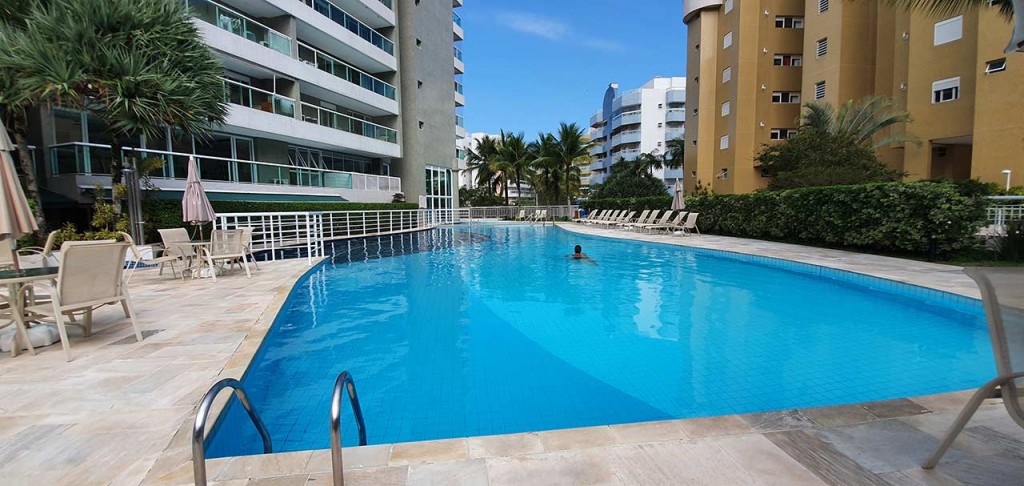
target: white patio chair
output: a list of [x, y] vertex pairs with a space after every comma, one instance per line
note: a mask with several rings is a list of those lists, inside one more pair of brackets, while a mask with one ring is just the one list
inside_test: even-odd
[[[178, 258], [184, 262], [185, 269], [191, 268], [198, 256], [195, 248], [191, 244], [191, 240], [187, 230], [184, 228], [171, 228], [167, 229], [158, 229], [164, 249], [162, 256], [173, 256]], [[160, 270], [158, 274], [162, 275], [163, 270], [166, 263], [160, 263]]]
[[[163, 264], [169, 264], [172, 269], [172, 274], [176, 279], [178, 276], [175, 264], [180, 263], [185, 264], [184, 258], [179, 253], [171, 252], [155, 258], [144, 260], [141, 252], [130, 235], [124, 232], [117, 232], [129, 246], [132, 258], [131, 266], [125, 279], [129, 283], [139, 265], [160, 265], [162, 270]], [[184, 279], [185, 273], [183, 267], [180, 278]]]
[[53, 249], [58, 231], [53, 231], [48, 234], [43, 247], [35, 247], [31, 246], [18, 249], [19, 261], [22, 265], [50, 267], [59, 265], [59, 260], [53, 253]]
[[696, 224], [699, 213], [693, 212], [688, 213], [684, 223], [681, 228], [683, 235], [689, 235], [693, 230], [700, 236], [701, 236], [699, 229]]
[[600, 216], [601, 210], [595, 210], [595, 211], [586, 215], [586, 217], [573, 219], [573, 222], [580, 223], [585, 223], [589, 221], [593, 221]]
[[252, 250], [253, 228], [245, 226], [247, 227], [238, 227], [237, 229], [241, 230], [242, 234], [243, 247], [250, 260], [258, 271], [259, 267]]
[[[129, 245], [125, 243], [107, 242], [65, 242], [61, 248], [61, 259], [58, 277], [51, 290], [52, 300], [49, 304], [42, 304], [26, 307], [25, 311], [29, 319], [36, 320], [40, 317], [52, 317], [56, 322], [66, 360], [71, 361], [70, 345], [66, 325], [82, 327], [86, 338], [92, 333], [92, 315], [94, 310], [102, 306], [120, 303], [133, 328], [137, 341], [141, 342], [143, 338], [134, 318], [135, 314], [126, 284], [123, 280], [124, 264]], [[80, 312], [85, 314], [81, 323], [65, 321], [65, 316]]]
[[965, 273], [978, 283], [981, 290], [997, 372], [997, 376], [980, 387], [969, 400], [940, 444], [939, 448], [929, 457], [922, 467], [926, 469], [934, 468], [985, 399], [1001, 397], [1008, 414], [1019, 426], [1024, 427], [1024, 361], [1024, 269], [995, 267], [985, 268], [965, 268]]
[[661, 210], [653, 210], [648, 214], [646, 218], [641, 217], [634, 223], [625, 226], [630, 229], [634, 229], [640, 226], [654, 224], [658, 223], [658, 217], [660, 214]]
[[228, 267], [237, 264], [243, 267], [248, 278], [251, 278], [247, 256], [242, 237], [242, 231], [238, 229], [231, 230], [213, 230], [209, 247], [201, 247], [203, 261], [208, 265], [212, 278], [216, 282], [216, 271], [215, 266]]
[[[665, 230], [667, 234], [675, 230], [681, 230], [685, 227], [685, 222], [684, 220], [688, 213], [680, 211], [670, 222], [644, 226], [643, 230], [653, 232], [657, 230]], [[668, 214], [673, 213], [670, 210]]]

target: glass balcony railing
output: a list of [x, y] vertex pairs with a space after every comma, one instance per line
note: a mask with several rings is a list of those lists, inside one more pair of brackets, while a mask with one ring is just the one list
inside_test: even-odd
[[459, 26], [462, 27], [462, 20], [460, 16], [457, 13], [453, 12], [453, 20], [454, 24]]
[[229, 8], [208, 0], [183, 0], [192, 15], [196, 18], [239, 36], [291, 57], [291, 38], [259, 23]]
[[391, 143], [397, 143], [397, 131], [386, 127], [352, 117], [324, 108], [302, 102], [302, 119], [307, 122], [383, 141]]
[[294, 118], [295, 114], [295, 100], [231, 80], [224, 78], [224, 98], [225, 102], [246, 107]]
[[458, 47], [454, 47], [454, 54], [455, 58], [461, 61], [463, 60], [463, 56], [462, 52]]
[[460, 115], [456, 115], [455, 118], [455, 122], [458, 127], [463, 127], [464, 129], [464, 118]]
[[346, 64], [342, 61], [303, 43], [298, 42], [298, 54], [301, 61], [314, 66], [323, 71], [393, 100], [396, 100], [396, 88], [389, 84]]
[[[199, 169], [202, 180], [248, 184], [278, 185], [383, 191], [393, 193], [401, 191], [401, 180], [395, 177], [332, 170], [216, 157], [193, 154], [126, 148], [125, 153], [133, 152], [134, 158], [161, 159], [165, 162], [147, 176], [156, 179], [186, 179], [188, 158], [195, 157]], [[110, 146], [84, 143], [70, 143], [50, 146], [51, 168], [54, 175], [76, 174], [97, 175], [108, 175], [111, 161]]]
[[393, 1], [391, 0], [378, 0], [389, 9], [392, 9], [393, 11]]
[[463, 87], [463, 85], [457, 81], [454, 82], [455, 91], [460, 94], [464, 94]]
[[394, 55], [394, 46], [393, 42], [358, 20], [351, 16], [328, 0], [299, 0], [301, 1], [321, 14], [329, 18], [339, 25], [347, 29], [390, 55]]

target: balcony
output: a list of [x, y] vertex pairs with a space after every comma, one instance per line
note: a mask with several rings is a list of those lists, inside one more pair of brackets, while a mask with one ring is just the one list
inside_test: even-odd
[[291, 118], [295, 118], [295, 100], [264, 90], [228, 79], [223, 79], [224, 85], [224, 102], [279, 115]]
[[640, 154], [641, 153], [639, 149], [633, 149], [629, 150], [623, 150], [618, 152], [614, 152], [610, 158], [613, 164], [619, 161], [631, 161], [637, 159]]
[[612, 147], [628, 143], [639, 143], [641, 138], [641, 131], [637, 129], [638, 130], [629, 130], [621, 132], [617, 134], [612, 137]]
[[642, 112], [638, 110], [636, 111], [625, 112], [613, 117], [611, 124], [613, 129], [625, 125], [634, 125], [641, 124]]
[[624, 92], [614, 99], [612, 109], [614, 110], [618, 110], [625, 106], [627, 107], [641, 104], [641, 89], [635, 89]]
[[462, 19], [457, 13], [453, 12], [453, 27], [454, 41], [460, 41], [464, 40], [464, 30], [462, 24]]
[[671, 179], [683, 179], [683, 170], [680, 168], [665, 168], [662, 178], [666, 180]]
[[671, 89], [667, 90], [666, 97], [666, 102], [671, 104], [672, 103], [686, 103], [686, 93], [685, 89], [676, 88], [678, 89]]
[[396, 88], [389, 84], [357, 69], [338, 59], [303, 43], [298, 42], [298, 56], [300, 60], [323, 71], [392, 100], [396, 100]]
[[465, 68], [462, 51], [458, 47], [454, 47], [454, 66], [455, 74], [465, 74]]
[[464, 126], [464, 119], [461, 115], [455, 114], [456, 136], [458, 138], [466, 138], [468, 134]]
[[455, 102], [456, 106], [461, 107], [465, 107], [465, 98], [463, 90], [463, 85], [457, 81], [454, 82], [455, 96]]
[[667, 110], [666, 115], [666, 122], [686, 122], [686, 112], [685, 108], [675, 108]]
[[601, 125], [604, 120], [604, 115], [603, 110], [599, 110], [590, 117], [590, 126], [595, 128]]
[[397, 144], [397, 131], [393, 129], [355, 118], [321, 107], [304, 102], [302, 102], [302, 120], [308, 123], [312, 123], [322, 126], [390, 143]]
[[597, 157], [604, 153], [604, 148], [600, 145], [596, 145], [590, 149], [589, 154], [592, 157]]
[[453, 8], [463, 7], [463, 0], [453, 0]]
[[358, 36], [372, 45], [392, 56], [394, 55], [394, 43], [362, 22], [353, 17], [333, 3], [327, 0], [300, 0], [305, 4], [324, 16]]
[[685, 130], [681, 128], [674, 129], [667, 129], [665, 132], [665, 140], [668, 141], [678, 139], [682, 139], [685, 134]]
[[[247, 160], [232, 159], [184, 153], [125, 148], [123, 156], [131, 153], [135, 158], [156, 159], [164, 161], [157, 169], [147, 175], [159, 190], [184, 191], [189, 157], [195, 157], [206, 191], [213, 192], [260, 194], [284, 193], [293, 195], [338, 196], [352, 200], [377, 201], [390, 201], [391, 195], [401, 191], [401, 180], [395, 177], [287, 165]], [[110, 147], [106, 145], [79, 143], [58, 144], [50, 147], [51, 172], [53, 176], [73, 176], [69, 182], [73, 185], [63, 184], [65, 192], [102, 185], [110, 185], [109, 169], [111, 164]]]
[[292, 39], [229, 8], [208, 0], [182, 0], [194, 17], [228, 32], [288, 56], [292, 56]]

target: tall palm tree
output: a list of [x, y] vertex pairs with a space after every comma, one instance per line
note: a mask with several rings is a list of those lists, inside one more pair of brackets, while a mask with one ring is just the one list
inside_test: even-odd
[[157, 137], [170, 125], [188, 134], [204, 135], [212, 125], [223, 122], [227, 113], [222, 82], [223, 67], [205, 43], [182, 2], [171, 0], [50, 0], [38, 2], [28, 14], [24, 29], [9, 29], [1, 25], [4, 48], [0, 54], [0, 71], [7, 70], [14, 80], [8, 87], [34, 104], [62, 106], [87, 112], [105, 123], [111, 142], [111, 172], [116, 213], [120, 214], [119, 191], [122, 176], [121, 147], [138, 141], [140, 136]]
[[641, 153], [636, 159], [631, 162], [631, 167], [637, 175], [650, 174], [656, 169], [660, 169], [664, 167], [664, 163], [662, 158], [651, 153]]
[[498, 158], [500, 150], [500, 143], [498, 139], [489, 135], [486, 135], [477, 141], [476, 146], [474, 150], [468, 150], [466, 155], [467, 163], [467, 171], [476, 171], [476, 182], [477, 187], [488, 187], [493, 191], [497, 191], [497, 175], [491, 169], [491, 164]]
[[1001, 14], [1008, 18], [1015, 17], [1015, 26], [1012, 37], [1005, 51], [1006, 53], [1015, 52], [1024, 52], [1024, 1], [1020, 0], [888, 0], [889, 3], [898, 7], [921, 10], [929, 13], [946, 15], [963, 12], [967, 10], [990, 6], [999, 8]]
[[685, 142], [683, 138], [679, 138], [666, 141], [666, 151], [663, 157], [665, 166], [672, 168], [680, 168], [683, 166], [685, 149]]
[[505, 163], [516, 186], [518, 198], [522, 198], [521, 184], [522, 180], [529, 179], [535, 158], [534, 154], [530, 151], [523, 133], [513, 134], [507, 134], [502, 130], [499, 157]]
[[562, 121], [554, 137], [549, 156], [559, 163], [563, 170], [565, 193], [567, 204], [571, 204], [572, 194], [569, 174], [573, 171], [574, 166], [579, 162], [589, 160], [589, 150], [596, 145], [593, 141], [587, 141], [584, 128], [575, 123], [568, 124]]
[[801, 129], [815, 129], [849, 140], [856, 144], [875, 149], [901, 142], [918, 142], [917, 138], [907, 133], [894, 133], [875, 140], [876, 136], [883, 130], [896, 125], [910, 122], [912, 117], [906, 112], [895, 108], [891, 101], [881, 96], [868, 96], [856, 102], [849, 100], [840, 107], [838, 113], [829, 103], [813, 102], [803, 105], [806, 111], [802, 114]]
[[552, 133], [540, 133], [537, 139], [529, 144], [529, 148], [534, 157], [531, 182], [538, 196], [538, 200], [545, 204], [557, 203], [560, 199], [564, 167], [551, 155], [555, 153], [555, 139]]

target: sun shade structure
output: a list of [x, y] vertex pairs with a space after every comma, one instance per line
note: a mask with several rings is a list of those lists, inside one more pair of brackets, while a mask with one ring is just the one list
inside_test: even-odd
[[673, 188], [674, 196], [671, 208], [672, 210], [679, 211], [685, 209], [684, 190], [683, 184], [681, 180], [677, 180]]
[[16, 240], [25, 235], [33, 233], [38, 230], [32, 211], [20, 183], [14, 165], [12, 154], [15, 148], [8, 135], [5, 127], [0, 121], [0, 157], [2, 161], [0, 165], [0, 190], [2, 194], [0, 201], [0, 241], [7, 241], [15, 269], [18, 269], [18, 259], [16, 253]]
[[199, 225], [213, 221], [216, 215], [202, 186], [197, 165], [193, 156], [188, 161], [187, 181], [182, 203], [183, 222]]

